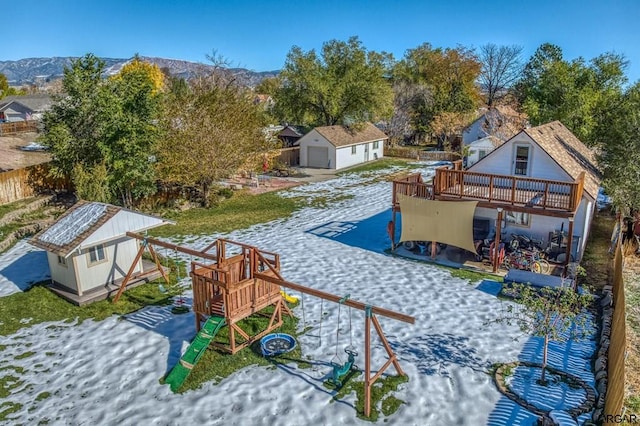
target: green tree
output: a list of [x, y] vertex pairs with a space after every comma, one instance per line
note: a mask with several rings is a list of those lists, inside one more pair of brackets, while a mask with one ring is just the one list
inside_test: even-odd
[[626, 82], [625, 70], [628, 64], [623, 55], [611, 53], [605, 53], [587, 62], [581, 57], [570, 61], [563, 60], [561, 48], [544, 43], [535, 53], [525, 67], [522, 80], [518, 84], [517, 93], [523, 109], [528, 115], [532, 124], [537, 125], [556, 120], [562, 121], [576, 136], [589, 145], [597, 144], [593, 132], [603, 114], [603, 107], [608, 104], [608, 98], [619, 96]]
[[603, 186], [615, 205], [622, 211], [640, 210], [640, 193], [637, 189], [637, 183], [640, 179], [640, 82], [637, 82], [622, 94], [609, 97], [602, 109], [601, 116], [594, 131], [594, 137], [598, 141], [599, 155], [599, 164], [604, 172]]
[[9, 90], [9, 86], [7, 78], [3, 73], [0, 73], [0, 99], [8, 95]]
[[411, 103], [412, 113], [412, 126], [419, 137], [423, 138], [433, 133], [433, 120], [442, 113], [468, 113], [476, 110], [480, 103], [481, 95], [476, 83], [481, 71], [481, 65], [473, 51], [460, 46], [454, 49], [433, 48], [428, 42], [413, 49], [408, 50], [404, 57], [396, 66], [394, 70], [394, 80], [407, 82], [414, 87], [414, 96]]
[[262, 111], [253, 103], [248, 91], [235, 84], [232, 77], [221, 67], [210, 74], [191, 80], [186, 91], [178, 81], [171, 81], [165, 98], [162, 125], [164, 133], [158, 147], [158, 171], [163, 180], [189, 186], [199, 186], [202, 191], [204, 207], [209, 207], [211, 188], [220, 180], [230, 176], [248, 163], [256, 163], [272, 146], [267, 140], [262, 130], [264, 125]]
[[352, 37], [347, 41], [332, 40], [324, 43], [320, 56], [313, 49], [305, 53], [300, 47], [294, 46], [288, 54], [284, 67], [280, 75], [282, 86], [275, 93], [276, 108], [280, 116], [298, 124], [311, 126], [330, 125], [347, 125], [389, 117], [392, 111], [393, 95], [390, 85], [386, 78], [392, 59], [389, 54], [366, 50], [357, 37]]
[[542, 362], [542, 372], [540, 384], [546, 385], [546, 371], [548, 355], [548, 345], [550, 341], [565, 341], [570, 338], [581, 338], [587, 333], [586, 326], [586, 310], [593, 298], [590, 294], [578, 292], [569, 287], [562, 287], [558, 288], [550, 287], [536, 288], [528, 284], [519, 284], [513, 283], [512, 290], [516, 298], [517, 304], [510, 303], [507, 307], [505, 315], [497, 319], [496, 322], [519, 326], [521, 332], [544, 338]]
[[[151, 193], [155, 190], [154, 179], [154, 165], [149, 161], [157, 138], [156, 121], [158, 117], [158, 95], [156, 86], [146, 67], [136, 66], [125, 69], [115, 78], [103, 80], [104, 62], [90, 53], [72, 63], [70, 67], [65, 69], [62, 83], [64, 94], [56, 96], [52, 108], [44, 116], [44, 130], [41, 141], [50, 148], [53, 154], [53, 174], [71, 176], [75, 184], [82, 184], [81, 180], [94, 173], [96, 181], [102, 179], [98, 165], [105, 165], [108, 177], [108, 190], [110, 197], [119, 199], [122, 204], [129, 207], [133, 204], [134, 199]], [[86, 195], [96, 191], [85, 191]], [[101, 201], [107, 196], [101, 195]]]

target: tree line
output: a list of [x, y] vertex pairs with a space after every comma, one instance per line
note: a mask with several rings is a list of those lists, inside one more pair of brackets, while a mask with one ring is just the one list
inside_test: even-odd
[[[309, 128], [322, 125], [356, 126], [368, 120], [383, 125], [392, 142], [419, 143], [435, 136], [442, 144], [474, 119], [479, 108], [506, 105], [526, 115], [533, 126], [558, 119], [598, 153], [606, 190], [619, 206], [640, 207], [640, 200], [633, 187], [640, 177], [639, 146], [640, 83], [629, 84], [626, 74], [628, 63], [623, 55], [608, 52], [591, 59], [565, 59], [561, 47], [543, 43], [526, 62], [522, 57], [522, 47], [487, 44], [475, 50], [464, 47], [440, 48], [427, 43], [408, 50], [398, 61], [391, 54], [368, 50], [356, 36], [345, 41], [333, 40], [324, 43], [319, 51], [291, 47], [279, 76], [263, 80], [253, 91], [238, 84], [220, 61], [215, 69], [184, 81], [135, 58], [114, 77], [103, 79], [104, 63], [90, 54], [74, 62], [64, 73], [62, 95], [57, 96], [53, 109], [45, 115], [42, 142], [53, 149], [55, 173], [70, 175], [81, 197], [131, 205], [135, 200], [155, 192], [157, 180], [200, 188], [206, 201], [214, 183], [242, 168], [259, 168], [265, 153], [276, 146], [261, 131], [267, 123], [286, 122]], [[255, 103], [255, 93], [271, 95], [275, 103], [269, 110]]]

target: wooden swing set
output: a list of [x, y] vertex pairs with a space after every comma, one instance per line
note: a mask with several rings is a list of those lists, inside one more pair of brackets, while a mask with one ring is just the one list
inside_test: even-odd
[[[200, 331], [203, 322], [210, 316], [222, 316], [229, 327], [229, 345], [216, 342], [211, 343], [216, 347], [234, 354], [280, 327], [283, 323], [282, 312], [292, 315], [280, 292], [283, 287], [365, 312], [365, 342], [364, 415], [369, 417], [371, 408], [371, 387], [392, 364], [399, 375], [405, 375], [392, 348], [389, 344], [376, 315], [414, 324], [415, 318], [407, 315], [308, 287], [285, 280], [280, 273], [280, 258], [278, 254], [261, 250], [253, 246], [225, 239], [218, 239], [201, 251], [191, 249], [134, 233], [128, 232], [128, 236], [142, 241], [140, 249], [114, 300], [118, 300], [143, 252], [148, 248], [158, 268], [162, 269], [152, 245], [160, 246], [203, 259], [203, 261], [191, 260], [190, 271], [193, 289], [193, 310], [195, 314], [196, 330]], [[237, 323], [254, 314], [263, 315], [263, 309], [274, 306], [266, 328], [252, 335], [241, 329]], [[388, 359], [375, 373], [371, 369], [371, 331], [372, 325], [386, 352]]]

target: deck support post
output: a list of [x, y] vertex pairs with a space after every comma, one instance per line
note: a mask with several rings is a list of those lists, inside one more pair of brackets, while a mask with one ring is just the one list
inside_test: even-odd
[[372, 310], [370, 306], [366, 306], [365, 309], [365, 368], [364, 391], [364, 413], [365, 417], [369, 417], [371, 408], [371, 387], [372, 383], [370, 381], [371, 374], [370, 355], [371, 339], [370, 335], [371, 329], [371, 324]]
[[503, 208], [499, 207], [497, 210], [496, 234], [494, 241], [494, 253], [491, 253], [493, 266], [493, 273], [496, 273], [498, 268], [499, 253], [499, 249], [501, 232], [501, 227], [503, 215]]
[[573, 236], [574, 220], [574, 216], [570, 216], [569, 219], [568, 234], [567, 239], [566, 258], [564, 264], [564, 268], [566, 272], [566, 270], [567, 266], [571, 259], [572, 245], [573, 244], [572, 240]]

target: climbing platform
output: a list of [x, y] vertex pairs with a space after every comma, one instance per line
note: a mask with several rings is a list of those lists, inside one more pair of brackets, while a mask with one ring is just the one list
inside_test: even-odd
[[177, 392], [188, 376], [193, 368], [201, 358], [211, 342], [219, 331], [226, 323], [225, 318], [217, 316], [211, 316], [203, 326], [185, 352], [166, 378], [165, 383], [170, 385], [171, 391]]

